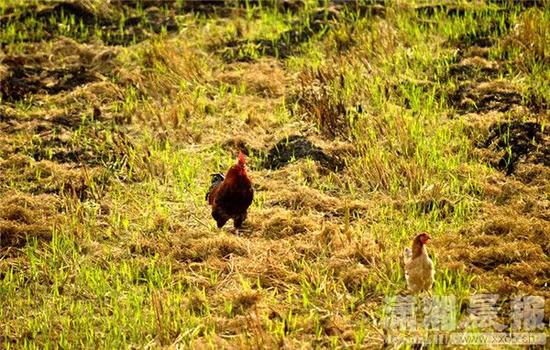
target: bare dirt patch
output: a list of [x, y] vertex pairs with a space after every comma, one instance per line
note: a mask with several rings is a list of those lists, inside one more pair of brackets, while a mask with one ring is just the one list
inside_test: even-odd
[[519, 162], [537, 164], [541, 164], [550, 168], [550, 131], [539, 123], [533, 122], [526, 122], [515, 121], [511, 122], [498, 123], [490, 127], [489, 135], [482, 145], [496, 154], [496, 161], [493, 165], [506, 172], [507, 176], [513, 174], [516, 169]]
[[484, 112], [493, 111], [506, 112], [522, 104], [523, 99], [521, 93], [516, 90], [514, 86], [505, 81], [491, 81], [483, 83], [462, 83], [454, 94], [450, 96], [451, 104], [461, 113]]
[[[11, 26], [15, 26], [16, 31], [20, 31], [24, 35], [13, 40], [25, 42], [38, 42], [42, 40], [50, 40], [61, 35], [68, 35], [81, 42], [90, 42], [96, 39], [94, 35], [98, 32], [102, 34], [100, 39], [107, 45], [118, 45], [127, 46], [148, 39], [154, 34], [158, 34], [164, 31], [170, 33], [177, 32], [179, 28], [176, 21], [174, 10], [167, 14], [156, 7], [148, 7], [143, 16], [138, 16], [132, 13], [126, 13], [123, 21], [120, 14], [115, 14], [110, 11], [93, 10], [80, 2], [63, 2], [38, 5], [31, 5], [18, 10], [8, 9], [8, 13], [0, 18], [0, 30], [7, 30]], [[9, 41], [1, 40], [0, 47], [8, 45]]]
[[481, 82], [491, 80], [496, 78], [500, 71], [499, 66], [497, 62], [491, 61], [479, 56], [473, 56], [469, 57], [466, 57], [456, 64], [451, 65], [448, 74], [453, 78], [461, 80], [476, 80]]
[[16, 54], [0, 55], [0, 95], [4, 102], [11, 103], [36, 95], [54, 95], [74, 90], [81, 86], [100, 81], [115, 74], [115, 60], [117, 49], [107, 48], [95, 45], [80, 44], [69, 38], [60, 38], [52, 42], [33, 45], [24, 45], [22, 54]]
[[[108, 184], [109, 178], [109, 173], [100, 168], [79, 169], [66, 164], [60, 164], [55, 162], [44, 160], [36, 162], [31, 158], [20, 155], [13, 155], [0, 163], [0, 168], [5, 175], [6, 173], [6, 179], [0, 179], [0, 184], [6, 186], [12, 182], [11, 186], [30, 194], [35, 195], [45, 194], [58, 195], [67, 195], [72, 196], [80, 200], [84, 200], [95, 194], [99, 194], [104, 186]], [[95, 187], [92, 192], [91, 187]]]
[[[255, 60], [257, 55], [275, 57], [280, 59], [284, 59], [296, 53], [300, 48], [300, 44], [307, 42], [315, 35], [324, 35], [328, 29], [329, 21], [336, 18], [340, 13], [335, 9], [328, 11], [320, 9], [311, 13], [308, 20], [294, 22], [289, 24], [292, 29], [282, 32], [276, 39], [256, 39], [252, 40], [238, 39], [229, 40], [211, 49], [218, 52], [227, 62], [240, 61], [248, 62]], [[304, 26], [304, 22], [310, 23], [308, 26]]]
[[263, 164], [264, 167], [272, 169], [277, 169], [282, 167], [294, 160], [306, 158], [319, 162], [322, 166], [332, 170], [343, 169], [343, 162], [330, 155], [329, 155], [305, 137], [297, 135], [293, 135], [281, 140], [272, 148], [268, 152], [267, 157]]
[[[134, 146], [124, 131], [95, 120], [100, 117], [94, 109], [86, 111], [80, 111], [65, 109], [44, 111], [40, 110], [30, 112], [26, 115], [5, 113], [0, 120], [0, 132], [15, 140], [0, 147], [0, 155], [6, 156], [6, 164], [21, 156], [31, 157], [22, 164], [23, 168], [30, 166], [32, 162], [48, 161], [68, 164], [69, 167], [82, 166], [91, 168], [104, 166], [116, 170], [124, 169], [127, 165], [129, 153]], [[16, 165], [21, 163], [15, 161]]]
[[38, 93], [55, 94], [64, 91], [71, 90], [78, 86], [91, 82], [96, 81], [97, 77], [83, 65], [77, 65], [65, 68], [53, 68], [49, 69], [38, 66], [23, 66], [16, 62], [5, 60], [1, 63], [8, 64], [7, 77], [0, 82], [0, 93], [3, 99], [8, 102], [14, 102]]

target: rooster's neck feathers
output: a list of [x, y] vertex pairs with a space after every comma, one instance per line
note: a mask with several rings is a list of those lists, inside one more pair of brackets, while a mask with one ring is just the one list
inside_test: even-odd
[[227, 183], [231, 183], [237, 185], [242, 184], [248, 186], [250, 186], [251, 182], [247, 175], [246, 170], [243, 165], [242, 166], [238, 164], [233, 166], [228, 170], [228, 171], [225, 177], [225, 182]]

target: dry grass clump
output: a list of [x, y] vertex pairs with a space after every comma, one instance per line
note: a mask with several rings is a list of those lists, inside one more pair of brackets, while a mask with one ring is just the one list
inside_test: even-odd
[[6, 159], [0, 159], [0, 169], [1, 169], [6, 172], [10, 170], [14, 170], [16, 169], [20, 170], [29, 167], [32, 161], [31, 157], [19, 154], [15, 154]]
[[10, 256], [14, 255], [14, 252], [9, 252], [11, 248], [21, 248], [27, 243], [34, 240], [43, 241], [48, 241], [51, 237], [53, 228], [61, 216], [58, 212], [60, 203], [57, 197], [49, 195], [40, 195], [34, 196], [23, 194], [16, 192], [7, 192], [0, 201], [0, 251], [4, 252], [8, 250]]
[[301, 210], [305, 211], [314, 210], [318, 212], [330, 213], [334, 213], [341, 211], [342, 201], [341, 199], [324, 194], [318, 190], [313, 189], [309, 187], [301, 186], [297, 188], [290, 188], [282, 188], [274, 192], [274, 198], [270, 199], [266, 204], [273, 206], [279, 206], [291, 210]]
[[82, 0], [77, 2], [71, 3], [82, 8], [87, 10], [96, 15], [104, 17], [111, 17], [119, 15], [116, 10], [116, 7], [109, 6], [109, 4], [104, 2], [100, 0]]
[[500, 265], [510, 264], [515, 262], [530, 261], [540, 261], [545, 259], [545, 255], [539, 247], [529, 242], [522, 242], [518, 241], [510, 242], [501, 241], [498, 245], [493, 245], [482, 247], [475, 251], [469, 252], [468, 256], [464, 256], [470, 264], [485, 270], [491, 270]]
[[547, 259], [549, 250], [548, 235], [550, 228], [548, 221], [539, 219], [528, 213], [522, 212], [522, 205], [518, 205], [516, 198], [528, 200], [531, 195], [523, 185], [519, 185], [508, 197], [504, 202], [501, 197], [495, 199], [500, 202], [499, 206], [483, 205], [484, 216], [461, 230], [458, 235], [449, 234], [440, 239], [439, 246], [445, 246], [446, 254], [440, 256], [438, 260], [444, 267], [455, 262], [460, 262], [461, 267], [478, 276], [477, 283], [481, 286], [491, 286], [501, 293], [506, 294], [515, 293], [519, 291], [532, 292], [534, 287], [542, 285], [548, 279], [549, 264]]
[[257, 303], [261, 301], [261, 294], [257, 291], [252, 290], [248, 291], [244, 291], [237, 294], [232, 293], [231, 295], [227, 296], [231, 301], [232, 305], [232, 313], [238, 315], [242, 315], [248, 313], [251, 308], [255, 307]]
[[550, 63], [550, 21], [548, 17], [548, 11], [545, 12], [535, 6], [520, 15], [513, 30], [509, 35], [502, 39], [502, 44], [504, 51], [508, 53], [514, 59], [514, 63], [525, 69], [527, 69], [536, 63], [546, 64]]
[[[487, 71], [491, 71], [498, 70], [499, 67], [498, 62], [488, 60], [482, 57], [478, 56], [470, 56], [466, 57], [458, 63], [458, 67], [473, 67]], [[469, 53], [472, 54], [474, 53]]]
[[520, 213], [524, 216], [547, 220], [550, 214], [550, 204], [544, 194], [548, 192], [548, 182], [544, 180], [544, 175], [548, 169], [537, 174], [536, 169], [543, 168], [539, 165], [534, 165], [524, 164], [525, 169], [534, 168], [533, 174], [541, 175], [530, 178], [530, 181], [525, 181], [523, 177], [528, 172], [516, 175], [512, 178], [506, 177], [502, 174], [489, 178], [486, 184], [484, 184], [484, 194], [492, 203], [488, 205], [490, 212], [497, 212], [499, 206], [503, 207], [502, 212], [506, 215], [515, 215], [512, 213]]
[[209, 58], [195, 48], [180, 40], [173, 39], [166, 41], [145, 43], [137, 48], [135, 52], [128, 52], [118, 57], [127, 68], [120, 71], [120, 77], [125, 84], [133, 84], [140, 92], [144, 93], [153, 100], [158, 100], [162, 101], [165, 96], [175, 97], [181, 88], [184, 92], [192, 91], [196, 83], [207, 79], [210, 70], [207, 65], [211, 63]]
[[218, 237], [208, 238], [200, 238], [183, 242], [182, 245], [175, 254], [176, 261], [191, 261], [200, 262], [211, 258], [228, 259], [233, 255], [240, 256], [247, 256], [247, 251], [241, 238], [230, 235], [223, 235]]
[[321, 131], [326, 135], [331, 137], [340, 136], [347, 136], [349, 132], [349, 118], [347, 108], [347, 102], [342, 95], [344, 88], [344, 73], [334, 65], [328, 65], [315, 68], [308, 68], [302, 71], [297, 79], [297, 86], [295, 94], [295, 99], [298, 106], [298, 113], [303, 114], [308, 118], [316, 123]]
[[281, 69], [280, 64], [276, 61], [265, 58], [253, 63], [236, 63], [230, 66], [230, 69], [219, 73], [215, 79], [232, 86], [234, 89], [244, 88], [247, 92], [264, 97], [280, 97], [285, 93], [286, 87], [286, 77], [285, 72]]
[[[263, 288], [278, 288], [285, 289], [300, 282], [301, 278], [300, 274], [292, 269], [297, 260], [301, 258], [300, 254], [286, 244], [284, 248], [282, 247], [274, 249], [266, 248], [266, 254], [256, 254], [257, 259], [243, 261], [243, 266], [247, 266], [247, 270], [246, 275], [252, 277], [258, 281]], [[277, 255], [283, 253], [282, 257]]]
[[[44, 160], [39, 162], [35, 162], [20, 175], [20, 179], [32, 183], [36, 191], [46, 193], [68, 194], [73, 195], [79, 198], [84, 198], [89, 195], [93, 183], [102, 184], [105, 178], [105, 170], [101, 168], [89, 169], [78, 169], [74, 168], [69, 165]], [[95, 187], [99, 190], [101, 188]]]
[[522, 103], [522, 92], [519, 86], [506, 80], [495, 80], [487, 82], [482, 82], [478, 84], [472, 83], [464, 83], [451, 97], [451, 101], [461, 112], [483, 112], [494, 111], [507, 112], [519, 107]]
[[[550, 176], [550, 168], [543, 163], [549, 159], [550, 159], [550, 153], [545, 145], [550, 145], [548, 141], [544, 144], [539, 146], [538, 150], [534, 152], [533, 157], [527, 157], [527, 161], [519, 163], [514, 173], [517, 178], [524, 183], [532, 185], [539, 188], [543, 191], [548, 191], [549, 185], [547, 180]], [[550, 209], [547, 203], [546, 205], [542, 206], [540, 211], [541, 217], [550, 218]], [[538, 207], [538, 202], [534, 204]], [[538, 162], [533, 164], [533, 161]]]
[[[518, 91], [521, 87], [514, 83], [506, 80], [502, 80], [495, 80], [488, 82], [484, 82], [477, 85], [475, 93], [480, 96], [483, 96], [490, 93], [495, 93], [503, 95], [511, 94], [512, 93], [517, 92], [521, 94], [521, 90]], [[494, 110], [496, 108], [490, 108]]]
[[369, 240], [341, 239], [346, 237], [346, 233], [340, 233], [340, 243], [331, 245], [332, 255], [330, 258], [328, 265], [338, 279], [341, 279], [345, 286], [350, 290], [358, 290], [365, 286], [370, 284], [372, 280], [379, 278], [385, 268], [381, 259], [379, 247], [375, 244], [374, 239]]
[[116, 70], [119, 63], [116, 57], [121, 53], [121, 49], [116, 47], [107, 47], [96, 44], [87, 44], [79, 43], [70, 38], [65, 37], [61, 37], [52, 43], [50, 59], [55, 59], [48, 63], [61, 63], [67, 65], [76, 64], [80, 64], [88, 66], [96, 72], [106, 76], [111, 76]]
[[312, 232], [316, 220], [311, 217], [299, 217], [294, 215], [291, 211], [281, 210], [270, 210], [272, 211], [262, 213], [265, 219], [260, 221], [259, 225], [255, 224], [254, 223], [253, 228], [258, 226], [260, 234], [264, 237], [274, 239], [280, 239], [291, 236], [302, 234], [307, 234]]
[[33, 220], [33, 212], [32, 212], [26, 208], [13, 204], [8, 204], [0, 208], [0, 218], [5, 220], [14, 221], [25, 224], [30, 224]]
[[483, 223], [482, 230], [483, 233], [490, 235], [504, 236], [512, 234], [513, 235], [519, 235], [526, 234], [532, 227], [532, 223], [527, 221], [519, 222], [511, 217], [499, 216], [495, 218], [488, 219], [488, 221]]
[[35, 224], [28, 225], [26, 224], [18, 224], [12, 221], [4, 220], [0, 220], [0, 249], [4, 250], [6, 248], [22, 248], [25, 244], [34, 240], [43, 241], [49, 240], [51, 237], [51, 227]]
[[509, 277], [512, 281], [521, 282], [525, 285], [530, 285], [536, 288], [544, 287], [550, 277], [550, 264], [548, 261], [540, 260], [536, 260], [532, 261], [521, 261], [499, 266], [495, 271], [495, 274]]
[[41, 119], [50, 114], [50, 107], [61, 108], [66, 112], [75, 110], [79, 112], [78, 114], [86, 114], [93, 117], [98, 121], [111, 121], [121, 125], [125, 121], [131, 121], [131, 116], [127, 115], [128, 111], [120, 108], [124, 100], [126, 91], [122, 87], [107, 80], [91, 82], [77, 87], [67, 93], [54, 95], [46, 95], [42, 97], [45, 102], [43, 107], [34, 112]]

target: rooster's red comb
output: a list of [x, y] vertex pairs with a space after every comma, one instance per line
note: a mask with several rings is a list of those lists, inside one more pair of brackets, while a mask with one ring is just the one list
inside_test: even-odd
[[240, 151], [238, 157], [238, 161], [239, 165], [245, 165], [246, 162], [244, 154], [242, 151]]

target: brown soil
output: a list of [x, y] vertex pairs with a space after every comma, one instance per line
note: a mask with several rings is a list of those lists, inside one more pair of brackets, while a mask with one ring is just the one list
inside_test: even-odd
[[[140, 42], [150, 37], [150, 33], [159, 34], [163, 28], [169, 33], [176, 32], [178, 28], [173, 10], [168, 16], [155, 7], [150, 7], [144, 17], [130, 15], [120, 26], [117, 18], [111, 18], [110, 15], [92, 11], [84, 5], [78, 2], [47, 3], [42, 5], [25, 7], [23, 11], [19, 11], [15, 14], [11, 13], [0, 17], [0, 30], [4, 30], [9, 25], [14, 23], [18, 26], [22, 26], [25, 22], [29, 23], [34, 21], [34, 27], [30, 28], [28, 36], [21, 41], [36, 42], [46, 39], [52, 39], [59, 34], [58, 23], [62, 23], [64, 18], [74, 18], [76, 24], [83, 24], [79, 28], [80, 33], [92, 33], [96, 30], [100, 30], [105, 33], [113, 33], [103, 38], [103, 42], [108, 45], [121, 45], [125, 46]], [[89, 40], [86, 36], [75, 35], [75, 39], [85, 42]], [[6, 46], [7, 42], [0, 42], [0, 46]], [[34, 33], [33, 29], [41, 28]]]
[[466, 57], [458, 63], [451, 66], [448, 73], [453, 78], [461, 80], [467, 80], [488, 81], [496, 78], [500, 72], [499, 66], [495, 62], [491, 62], [482, 57], [476, 56], [471, 57]]
[[343, 163], [334, 157], [327, 154], [305, 137], [297, 135], [293, 135], [281, 140], [272, 148], [268, 152], [267, 157], [263, 164], [264, 167], [272, 169], [277, 169], [282, 167], [294, 160], [305, 158], [311, 159], [318, 162], [323, 166], [331, 170], [343, 169]]
[[8, 66], [7, 77], [0, 81], [0, 94], [6, 102], [14, 102], [37, 93], [56, 94], [63, 91], [71, 90], [81, 85], [98, 80], [93, 73], [89, 72], [85, 66], [80, 64], [65, 68], [54, 68], [48, 69], [38, 66], [25, 66], [15, 60], [5, 59], [1, 63]]
[[489, 149], [494, 153], [502, 156], [494, 166], [506, 172], [506, 176], [514, 173], [518, 162], [537, 164], [541, 164], [550, 168], [550, 131], [539, 123], [533, 122], [528, 122], [514, 121], [512, 122], [498, 123], [490, 127], [488, 138], [484, 141], [483, 146]]
[[270, 40], [264, 39], [248, 40], [234, 39], [212, 48], [220, 53], [227, 62], [239, 61], [249, 62], [255, 59], [251, 54], [246, 53], [253, 49], [263, 56], [269, 56], [284, 59], [296, 53], [300, 48], [300, 44], [307, 42], [315, 35], [324, 35], [326, 26], [330, 25], [330, 21], [336, 18], [339, 14], [338, 10], [333, 8], [327, 12], [320, 10], [317, 12], [313, 12], [307, 22], [311, 25], [304, 28], [302, 21], [289, 24], [292, 28], [282, 33], [275, 39]]
[[[482, 184], [483, 200], [480, 206], [480, 217], [461, 228], [459, 232], [445, 234], [437, 243], [439, 250], [447, 253], [438, 255], [440, 264], [468, 272], [475, 277], [474, 283], [482, 290], [508, 295], [519, 293], [533, 293], [550, 296], [547, 284], [550, 268], [548, 260], [550, 223], [550, 208], [548, 201], [550, 168], [550, 133], [546, 126], [549, 112], [543, 101], [533, 101], [525, 97], [526, 93], [506, 78], [502, 62], [491, 60], [488, 53], [490, 48], [504, 38], [491, 38], [481, 33], [476, 37], [466, 37], [452, 44], [458, 47], [456, 64], [451, 65], [447, 78], [457, 81], [457, 88], [450, 96], [450, 103], [456, 110], [459, 118], [476, 130], [471, 136], [477, 148], [480, 159], [498, 170]], [[428, 202], [428, 210], [432, 203]]]
[[514, 87], [504, 81], [495, 81], [484, 83], [463, 83], [454, 94], [450, 96], [451, 103], [458, 111], [462, 113], [495, 111], [502, 112], [506, 112], [522, 104], [522, 97], [520, 93], [514, 89]]
[[[537, 103], [524, 97], [525, 92], [520, 91], [510, 82], [504, 79], [496, 79], [501, 72], [500, 67], [501, 63], [488, 60], [486, 47], [474, 46], [458, 51], [460, 62], [451, 66], [448, 73], [448, 78], [458, 81], [458, 89], [450, 95], [450, 102], [461, 115], [469, 113], [479, 115], [479, 119], [485, 114], [510, 112], [514, 115], [541, 115], [546, 119], [548, 111], [544, 103]], [[518, 163], [540, 164], [546, 167], [550, 166], [549, 153], [550, 144], [549, 137], [549, 131], [538, 121], [513, 120], [504, 122], [497, 121], [488, 126], [484, 139], [478, 141], [478, 145], [488, 150], [493, 155], [489, 157], [490, 164], [510, 175], [514, 173]], [[493, 42], [486, 46], [492, 46]]]

